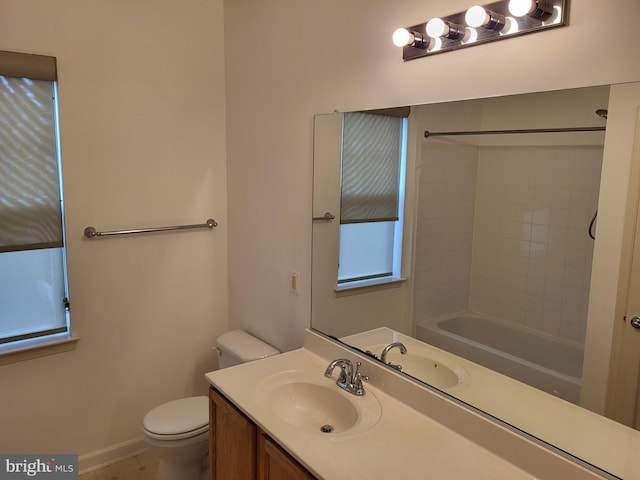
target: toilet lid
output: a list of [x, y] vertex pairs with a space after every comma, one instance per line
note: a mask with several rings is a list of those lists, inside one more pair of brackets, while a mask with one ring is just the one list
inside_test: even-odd
[[143, 420], [143, 426], [145, 430], [153, 434], [160, 435], [180, 436], [184, 439], [185, 434], [192, 434], [187, 436], [196, 435], [208, 429], [209, 418], [208, 407], [208, 397], [204, 396], [197, 396], [171, 401], [154, 408], [146, 414]]

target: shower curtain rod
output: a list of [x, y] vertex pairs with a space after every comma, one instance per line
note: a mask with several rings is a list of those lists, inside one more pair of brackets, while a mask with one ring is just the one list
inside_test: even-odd
[[425, 129], [424, 136], [426, 138], [433, 137], [446, 136], [484, 135], [503, 134], [518, 134], [541, 133], [553, 133], [576, 132], [606, 131], [606, 127], [602, 126], [603, 127], [594, 126], [596, 127], [580, 127], [558, 128], [523, 129], [515, 130], [497, 130], [475, 131], [442, 132], [431, 132]]

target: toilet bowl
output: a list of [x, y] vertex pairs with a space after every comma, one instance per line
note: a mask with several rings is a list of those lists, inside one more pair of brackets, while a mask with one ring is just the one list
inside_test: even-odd
[[[146, 414], [142, 423], [143, 434], [146, 442], [159, 459], [158, 470], [156, 480], [205, 480], [208, 476], [208, 463], [207, 459], [209, 432], [209, 401], [207, 396], [196, 396], [171, 401], [155, 407]], [[279, 351], [242, 330], [232, 330], [220, 336], [217, 341], [217, 349], [220, 356], [219, 363], [220, 369], [277, 354]]]
[[147, 413], [143, 420], [143, 433], [150, 450], [158, 457], [160, 462], [158, 470], [157, 480], [203, 480], [204, 467], [203, 460], [208, 451], [208, 396], [197, 396], [172, 401], [158, 406]]

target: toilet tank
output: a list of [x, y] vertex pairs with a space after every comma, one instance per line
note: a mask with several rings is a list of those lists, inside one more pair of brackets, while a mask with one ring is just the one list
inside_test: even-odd
[[217, 340], [217, 347], [219, 354], [219, 368], [224, 368], [248, 362], [280, 353], [278, 350], [255, 337], [242, 330], [232, 330], [221, 335]]

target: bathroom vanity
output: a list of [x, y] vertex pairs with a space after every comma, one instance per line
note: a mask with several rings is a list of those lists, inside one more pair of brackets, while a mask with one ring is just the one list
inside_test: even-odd
[[[517, 480], [550, 479], [578, 480], [611, 478], [587, 465], [579, 462], [422, 384], [413, 381], [312, 331], [306, 331], [304, 348], [282, 354], [205, 374], [210, 384], [210, 462], [212, 479], [269, 479], [414, 478], [429, 476], [443, 480], [464, 478]], [[365, 394], [361, 396], [351, 394], [336, 386], [337, 369], [332, 378], [324, 377], [325, 368], [338, 357], [348, 359], [351, 363], [362, 362], [361, 372], [370, 378], [364, 384]]]

